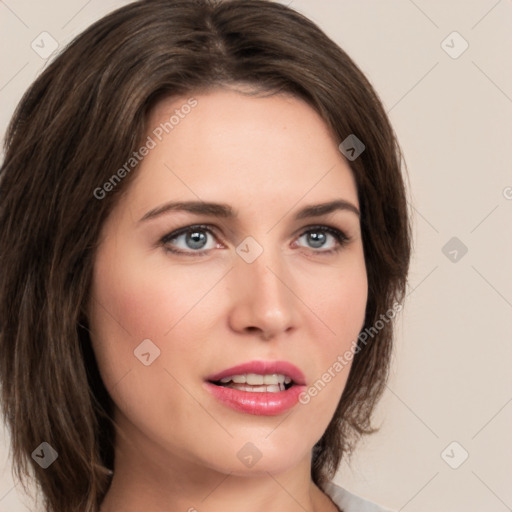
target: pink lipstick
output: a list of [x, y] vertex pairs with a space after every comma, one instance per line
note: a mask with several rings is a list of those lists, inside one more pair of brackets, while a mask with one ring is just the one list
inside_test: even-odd
[[225, 405], [239, 412], [257, 415], [279, 415], [292, 408], [297, 403], [300, 393], [305, 390], [305, 379], [303, 373], [295, 366], [285, 361], [253, 361], [229, 368], [207, 377], [205, 384], [206, 389], [216, 398]]

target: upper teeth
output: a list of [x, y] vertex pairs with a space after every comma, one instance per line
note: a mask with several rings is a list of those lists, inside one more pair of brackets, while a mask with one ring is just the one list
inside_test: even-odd
[[284, 383], [287, 384], [291, 383], [292, 379], [286, 375], [280, 374], [269, 374], [263, 375], [251, 373], [246, 374], [234, 375], [233, 376], [225, 377], [219, 380], [222, 383], [226, 383], [230, 382], [243, 384], [254, 385], [276, 385]]

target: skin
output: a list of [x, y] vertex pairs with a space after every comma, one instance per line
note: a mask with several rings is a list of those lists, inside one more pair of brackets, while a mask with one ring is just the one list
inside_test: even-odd
[[[350, 346], [363, 325], [367, 294], [367, 280], [358, 214], [346, 209], [316, 217], [296, 220], [293, 215], [304, 206], [342, 199], [359, 208], [355, 180], [338, 144], [319, 115], [302, 100], [290, 96], [252, 97], [225, 88], [194, 95], [198, 104], [138, 165], [135, 176], [104, 224], [96, 256], [89, 313], [92, 343], [104, 382], [115, 404], [116, 446], [114, 476], [100, 512], [172, 511], [209, 512], [336, 511], [335, 505], [310, 479], [311, 450], [328, 426], [344, 389], [350, 368], [346, 366], [306, 405], [298, 404], [282, 415], [260, 416], [235, 411], [216, 400], [203, 386], [206, 377], [235, 365], [254, 360], [286, 360], [302, 370], [310, 387]], [[237, 216], [230, 219], [175, 210], [141, 222], [145, 213], [170, 201], [200, 201], [230, 204]], [[198, 223], [216, 227], [214, 234], [205, 233], [206, 249], [201, 256], [190, 255], [195, 249], [184, 237], [163, 243], [161, 238], [178, 229]], [[189, 96], [161, 101], [150, 115], [148, 134], [188, 101]], [[253, 237], [264, 250], [254, 262], [246, 263], [235, 250], [247, 236]], [[160, 350], [160, 356], [146, 367], [133, 354], [144, 339], [150, 339]], [[342, 246], [328, 233], [319, 248], [309, 237], [325, 224], [343, 232], [349, 238]], [[250, 468], [241, 463], [236, 453], [249, 441], [262, 453], [259, 461]], [[168, 247], [189, 252], [181, 255], [167, 251]]]

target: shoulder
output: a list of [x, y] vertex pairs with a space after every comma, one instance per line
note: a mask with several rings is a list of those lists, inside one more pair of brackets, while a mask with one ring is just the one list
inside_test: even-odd
[[323, 490], [340, 509], [343, 512], [392, 512], [387, 509], [353, 494], [339, 486], [332, 483], [331, 481], [323, 485]]

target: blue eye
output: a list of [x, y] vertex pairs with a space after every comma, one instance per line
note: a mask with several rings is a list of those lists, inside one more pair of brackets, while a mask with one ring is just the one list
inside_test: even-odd
[[[165, 236], [160, 240], [166, 251], [176, 254], [188, 256], [203, 256], [213, 249], [221, 247], [225, 248], [219, 241], [212, 227], [205, 225], [195, 225], [182, 228], [171, 233]], [[349, 240], [347, 236], [339, 230], [328, 226], [311, 226], [298, 237], [293, 245], [312, 249], [314, 253], [323, 255], [339, 251], [345, 244]]]
[[163, 238], [162, 242], [170, 252], [179, 253], [184, 253], [203, 254], [203, 251], [207, 251], [216, 247], [217, 244], [212, 231], [208, 226], [196, 225], [198, 226], [190, 226], [171, 233]]
[[348, 239], [344, 233], [337, 229], [326, 226], [314, 226], [305, 231], [298, 239], [298, 241], [304, 240], [306, 244], [306, 247], [314, 249], [323, 249], [315, 252], [328, 253], [339, 250], [348, 240]]

